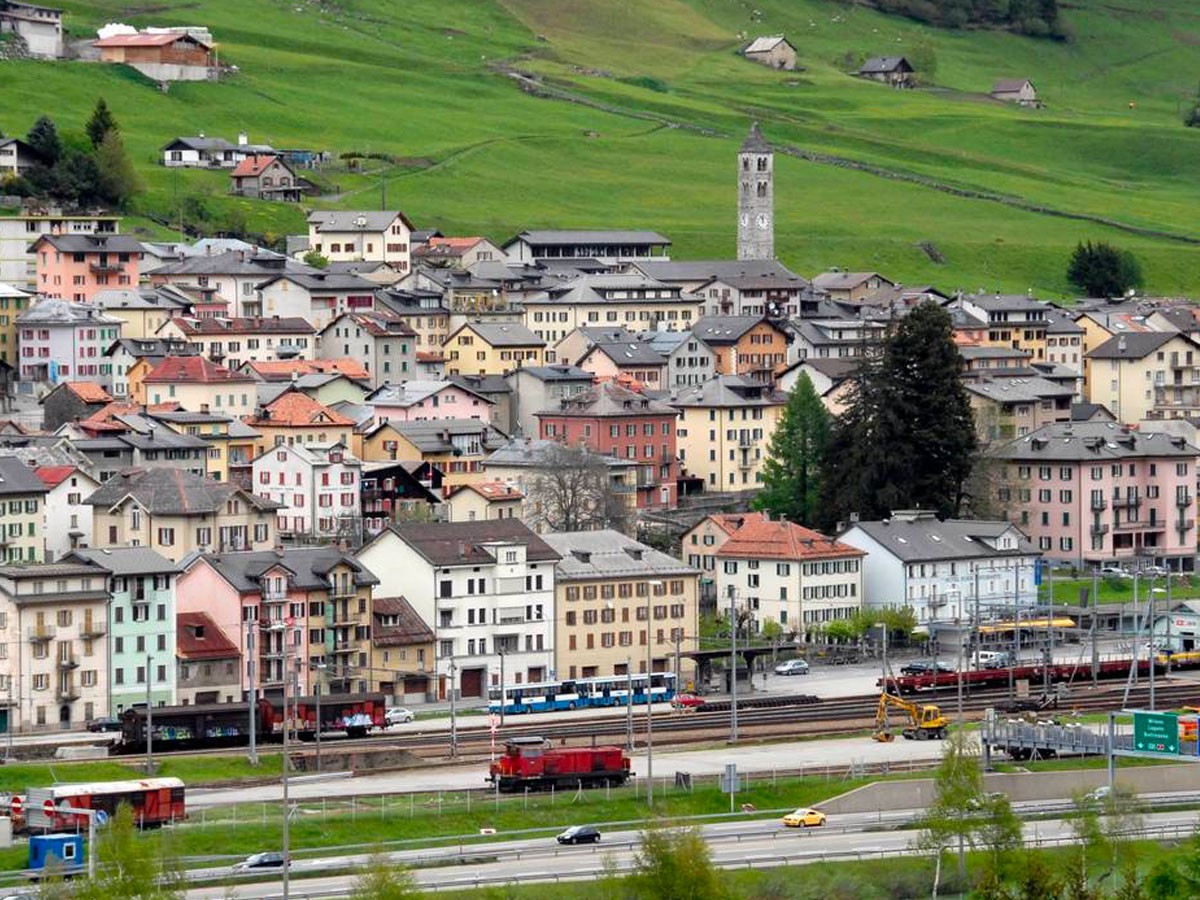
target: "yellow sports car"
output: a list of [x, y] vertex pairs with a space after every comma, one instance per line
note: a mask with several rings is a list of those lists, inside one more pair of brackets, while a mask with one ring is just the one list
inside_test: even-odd
[[826, 818], [825, 814], [815, 809], [807, 808], [800, 808], [782, 818], [783, 824], [788, 827], [819, 827], [826, 825]]

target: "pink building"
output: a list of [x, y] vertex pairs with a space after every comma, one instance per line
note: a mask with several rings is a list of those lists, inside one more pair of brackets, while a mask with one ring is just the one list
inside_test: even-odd
[[1196, 512], [1197, 463], [1200, 451], [1182, 438], [1166, 433], [1138, 433], [1113, 422], [1050, 424], [1000, 447], [995, 453], [1004, 465], [997, 492], [998, 506], [1026, 533], [1048, 559], [1078, 565], [1139, 559], [1191, 571], [1197, 551]]
[[492, 400], [450, 381], [408, 381], [395, 384], [385, 384], [368, 395], [364, 402], [374, 410], [376, 422], [420, 421], [446, 419], [476, 419], [490, 424]]
[[37, 292], [41, 295], [83, 303], [91, 303], [96, 292], [122, 287], [133, 288], [138, 286], [143, 249], [138, 241], [128, 236], [113, 234], [46, 234], [39, 237], [29, 249], [35, 255]]

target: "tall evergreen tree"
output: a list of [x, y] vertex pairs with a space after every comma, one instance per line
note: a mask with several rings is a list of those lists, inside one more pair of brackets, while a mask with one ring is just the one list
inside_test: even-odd
[[99, 148], [107, 134], [120, 129], [102, 96], [97, 102], [92, 114], [86, 126], [86, 132], [93, 148]]
[[962, 361], [953, 339], [950, 315], [930, 301], [911, 310], [885, 342], [881, 357], [864, 366], [846, 412], [835, 424], [826, 453], [822, 484], [821, 523], [828, 527], [856, 512], [864, 518], [882, 518], [895, 509], [919, 507], [935, 511], [940, 517], [951, 516], [959, 510], [977, 446], [971, 406], [960, 377]]
[[44, 115], [37, 119], [27, 135], [26, 141], [34, 151], [42, 160], [46, 166], [53, 166], [62, 157], [62, 146], [57, 129], [52, 119]]
[[785, 515], [790, 520], [808, 526], [815, 522], [820, 498], [820, 473], [830, 432], [830, 416], [807, 374], [802, 373], [796, 381], [769, 443], [766, 459], [763, 466], [763, 488], [755, 499], [754, 508], [778, 515]]

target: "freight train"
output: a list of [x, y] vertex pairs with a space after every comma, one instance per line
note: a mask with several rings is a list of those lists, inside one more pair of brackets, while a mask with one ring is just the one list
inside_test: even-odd
[[[1046, 665], [1041, 663], [981, 670], [928, 672], [877, 679], [878, 686], [892, 693], [909, 694], [937, 689], [954, 690], [961, 683], [964, 688], [1004, 688], [1012, 681], [1026, 680], [1032, 684], [1039, 684], [1089, 680], [1094, 676], [1091, 662], [1069, 662]], [[1127, 657], [1098, 661], [1095, 667], [1095, 678], [1102, 680], [1128, 677], [1133, 660]], [[1150, 661], [1142, 658], [1137, 664], [1139, 675], [1146, 676], [1149, 671]], [[1159, 657], [1155, 662], [1155, 673], [1165, 672], [1165, 659]]]
[[520, 737], [507, 740], [503, 754], [490, 765], [488, 780], [500, 791], [539, 790], [555, 787], [587, 787], [622, 784], [631, 776], [630, 757], [622, 748], [609, 746], [582, 748], [564, 748], [554, 749], [549, 741], [541, 737]]
[[[161, 707], [154, 707], [149, 717], [152, 729], [153, 747], [164, 750], [185, 750], [240, 746], [250, 743], [250, 709], [246, 703], [222, 703]], [[386, 697], [381, 693], [323, 695], [320, 699], [320, 732], [343, 731], [351, 738], [364, 737], [369, 731], [385, 727]], [[311, 740], [317, 735], [317, 697], [299, 697], [288, 701], [288, 735], [302, 740]], [[281, 699], [261, 698], [254, 708], [254, 723], [257, 740], [265, 742], [282, 741], [284, 717]], [[122, 734], [116, 749], [122, 752], [142, 752], [146, 747], [148, 711], [143, 705], [125, 710], [122, 716]]]

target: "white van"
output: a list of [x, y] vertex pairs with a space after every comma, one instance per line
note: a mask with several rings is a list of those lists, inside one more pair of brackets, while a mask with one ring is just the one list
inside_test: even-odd
[[978, 667], [981, 669], [995, 669], [1007, 667], [1012, 664], [1012, 654], [1007, 651], [978, 651]]

